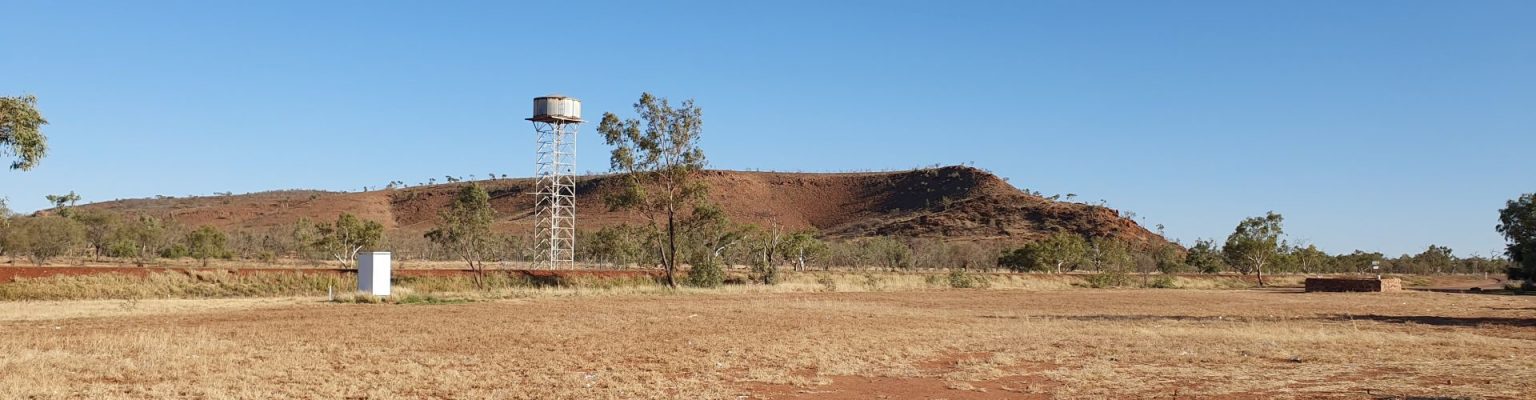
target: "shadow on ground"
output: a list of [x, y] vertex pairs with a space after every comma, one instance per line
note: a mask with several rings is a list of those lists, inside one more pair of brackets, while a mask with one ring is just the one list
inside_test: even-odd
[[1536, 327], [1536, 318], [1486, 317], [1457, 317], [1435, 316], [1399, 316], [1377, 315], [1333, 315], [1328, 318], [1337, 320], [1372, 321], [1388, 323], [1429, 325], [1436, 326], [1452, 326], [1467, 327], [1490, 326], [1530, 327]]

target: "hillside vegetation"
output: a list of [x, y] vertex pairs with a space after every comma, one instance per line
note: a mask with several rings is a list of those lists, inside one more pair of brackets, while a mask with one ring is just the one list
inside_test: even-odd
[[[709, 196], [734, 221], [794, 230], [815, 229], [830, 240], [875, 236], [942, 238], [949, 241], [1028, 242], [1056, 232], [1071, 232], [1087, 237], [1115, 238], [1133, 243], [1160, 244], [1165, 240], [1112, 209], [1088, 204], [1055, 201], [1019, 190], [993, 174], [973, 167], [954, 166], [895, 172], [851, 173], [806, 173], [706, 171], [704, 178], [711, 188]], [[190, 226], [210, 225], [224, 230], [269, 229], [291, 225], [301, 218], [327, 222], [343, 212], [383, 223], [388, 231], [424, 232], [437, 221], [437, 212], [447, 206], [464, 182], [359, 192], [279, 191], [240, 195], [122, 200], [84, 205], [80, 208], [156, 216]], [[497, 212], [494, 228], [499, 232], [530, 232], [532, 178], [475, 181], [490, 193], [492, 206]], [[584, 231], [640, 221], [629, 212], [607, 210], [602, 198], [616, 189], [617, 181], [611, 174], [581, 178], [578, 183], [579, 225]]]

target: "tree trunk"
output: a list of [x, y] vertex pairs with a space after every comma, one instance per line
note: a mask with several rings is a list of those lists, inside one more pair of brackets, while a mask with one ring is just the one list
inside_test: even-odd
[[1262, 267], [1262, 263], [1255, 265], [1255, 270], [1259, 287], [1265, 287], [1263, 276]]
[[668, 234], [666, 255], [663, 258], [666, 280], [669, 287], [674, 288], [678, 287], [675, 277], [675, 272], [677, 268], [676, 253], [675, 212], [669, 208], [667, 214], [667, 234]]

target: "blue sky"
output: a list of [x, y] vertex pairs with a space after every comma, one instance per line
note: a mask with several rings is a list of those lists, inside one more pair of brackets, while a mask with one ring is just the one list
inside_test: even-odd
[[[1462, 254], [1493, 254], [1503, 243], [1493, 228], [1502, 202], [1536, 188], [1531, 162], [1536, 131], [1536, 2], [1313, 1], [949, 2], [496, 2], [352, 1], [295, 2], [61, 2], [0, 0], [6, 26], [0, 44], [0, 95], [36, 94], [48, 119], [51, 155], [33, 172], [0, 172], [0, 193], [20, 212], [45, 207], [44, 195], [75, 190], [88, 201], [293, 188], [353, 190], [397, 180], [415, 183], [446, 175], [532, 174], [533, 131], [525, 120], [531, 97], [555, 92], [580, 97], [590, 119], [610, 110], [626, 115], [641, 91], [697, 100], [705, 111], [704, 147], [714, 168], [813, 171], [897, 169], [936, 164], [975, 163], [1028, 190], [1066, 194], [1133, 212], [1146, 227], [1162, 223], [1175, 239], [1224, 238], [1239, 219], [1273, 210], [1286, 215], [1289, 237], [1336, 253], [1366, 248], [1395, 255], [1442, 243]], [[581, 142], [578, 170], [605, 171], [607, 149], [587, 126]]]

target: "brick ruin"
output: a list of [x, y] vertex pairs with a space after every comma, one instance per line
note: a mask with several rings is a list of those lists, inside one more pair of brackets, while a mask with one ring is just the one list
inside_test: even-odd
[[1305, 283], [1305, 292], [1386, 292], [1399, 291], [1403, 290], [1401, 279], [1397, 278], [1306, 278]]

